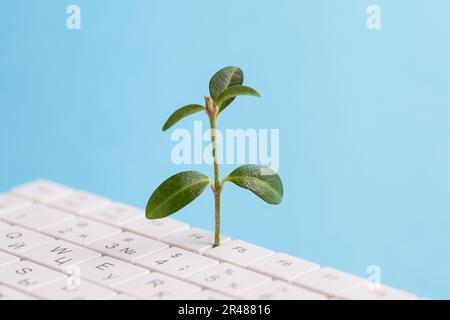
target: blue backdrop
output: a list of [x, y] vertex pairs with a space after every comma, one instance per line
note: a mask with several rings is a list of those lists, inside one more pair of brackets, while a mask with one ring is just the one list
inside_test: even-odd
[[[244, 191], [229, 184], [223, 194], [223, 230], [225, 234], [366, 277], [368, 265], [379, 265], [383, 282], [429, 298], [450, 298], [450, 195], [450, 121], [449, 1], [364, 0], [258, 1], [166, 1], [10, 0], [0, 4], [0, 192], [41, 176], [143, 208], [149, 196], [160, 182], [177, 171], [191, 169], [213, 172], [208, 165], [177, 166], [172, 163], [170, 133], [162, 133], [160, 127], [174, 109], [186, 103], [202, 103], [210, 75], [225, 65], [239, 65], [245, 70], [247, 83], [260, 90], [263, 99], [240, 98], [220, 117], [221, 128], [280, 128], [280, 174], [284, 180], [285, 198], [281, 206], [270, 206]], [[199, 199], [176, 216], [194, 226], [213, 229], [213, 197], [206, 191]], [[372, 4], [379, 5], [382, 15], [382, 30], [368, 30], [366, 8]], [[68, 30], [66, 9], [72, 3], [81, 7], [81, 30]], [[178, 125], [192, 130], [193, 120], [205, 118], [200, 114]], [[224, 166], [223, 172], [227, 174], [234, 166]]]

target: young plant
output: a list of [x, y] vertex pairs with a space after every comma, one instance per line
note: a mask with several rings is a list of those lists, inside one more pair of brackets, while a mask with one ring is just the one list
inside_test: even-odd
[[214, 196], [215, 208], [215, 236], [214, 247], [220, 246], [220, 227], [221, 193], [226, 182], [230, 182], [242, 188], [249, 190], [269, 204], [280, 204], [283, 194], [283, 187], [279, 175], [270, 168], [258, 165], [244, 165], [236, 169], [221, 181], [217, 156], [216, 130], [218, 117], [230, 104], [236, 97], [246, 95], [260, 97], [259, 93], [250, 87], [243, 85], [244, 77], [242, 70], [237, 67], [229, 66], [218, 71], [211, 79], [209, 83], [210, 96], [205, 97], [205, 106], [197, 104], [189, 104], [175, 111], [168, 119], [161, 130], [165, 131], [184, 117], [201, 111], [205, 111], [209, 119], [211, 130], [212, 153], [214, 165], [214, 181], [206, 175], [196, 171], [186, 171], [175, 174], [163, 182], [153, 193], [148, 201], [146, 208], [146, 219], [157, 219], [166, 217], [176, 212], [186, 206], [201, 194], [208, 185], [210, 185]]

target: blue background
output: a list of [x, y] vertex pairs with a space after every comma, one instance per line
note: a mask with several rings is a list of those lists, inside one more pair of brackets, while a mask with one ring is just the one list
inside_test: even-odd
[[[143, 1], [60, 1], [2, 1], [0, 8], [0, 191], [37, 178], [43, 177], [141, 207], [160, 182], [177, 171], [195, 169], [213, 173], [209, 166], [177, 166], [172, 163], [170, 133], [162, 133], [160, 127], [174, 109], [187, 103], [202, 103], [210, 76], [222, 66], [240, 65], [246, 73], [246, 82], [263, 93], [263, 99], [239, 98], [221, 117], [219, 126], [223, 128], [280, 128], [280, 173], [284, 181], [285, 197], [281, 206], [270, 206], [243, 190], [228, 184], [223, 194], [223, 230], [225, 234], [366, 277], [368, 265], [380, 265], [382, 282], [431, 298], [450, 298], [450, 199], [449, 192], [450, 170], [450, 88], [449, 1], [364, 0], [280, 1]], [[213, 229], [213, 200], [210, 192], [206, 192], [176, 217], [195, 226]], [[366, 28], [366, 8], [371, 4], [380, 5], [382, 12], [382, 30], [372, 32]], [[74, 3], [81, 7], [82, 30], [67, 30], [66, 25], [66, 7]], [[200, 114], [181, 122], [178, 126], [193, 129], [193, 119], [206, 119]], [[222, 172], [227, 174], [234, 166], [224, 166]]]

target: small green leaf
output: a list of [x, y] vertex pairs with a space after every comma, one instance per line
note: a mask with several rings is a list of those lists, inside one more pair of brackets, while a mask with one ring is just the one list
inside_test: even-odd
[[194, 171], [185, 171], [172, 176], [166, 180], [154, 191], [149, 200], [146, 207], [146, 217], [149, 219], [159, 219], [170, 215], [185, 207], [202, 193], [207, 185], [211, 183], [210, 178], [202, 173]]
[[271, 204], [278, 204], [282, 201], [283, 193], [283, 187], [282, 182], [278, 174], [268, 167], [257, 165], [244, 165], [231, 172], [223, 181], [229, 181], [241, 187], [249, 190], [265, 201]]
[[196, 104], [189, 104], [191, 105], [187, 105], [180, 108], [174, 112], [172, 114], [168, 119], [164, 125], [162, 129], [164, 131], [168, 129], [174, 125], [177, 122], [183, 118], [187, 116], [198, 112], [205, 109], [203, 106]]
[[244, 95], [260, 97], [260, 95], [257, 91], [250, 87], [246, 86], [239, 85], [235, 85], [228, 88], [220, 94], [217, 98], [215, 102], [220, 108], [220, 112], [224, 110], [227, 105], [223, 103], [227, 101], [231, 98]]
[[[211, 79], [209, 83], [209, 89], [211, 97], [215, 100], [221, 93], [229, 87], [236, 85], [242, 85], [244, 80], [243, 72], [239, 67], [230, 66], [222, 69], [215, 73]], [[230, 104], [235, 98], [231, 98], [223, 103], [224, 108]]]

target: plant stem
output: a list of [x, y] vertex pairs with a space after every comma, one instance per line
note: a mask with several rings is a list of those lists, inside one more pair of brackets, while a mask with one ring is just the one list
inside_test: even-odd
[[214, 184], [213, 189], [215, 205], [215, 239], [213, 247], [216, 247], [220, 245], [220, 203], [221, 187], [219, 167], [218, 158], [217, 156], [216, 125], [218, 110], [214, 107], [214, 103], [210, 97], [206, 97], [206, 106], [210, 121], [211, 131], [211, 139], [213, 148], [212, 152], [214, 164]]

